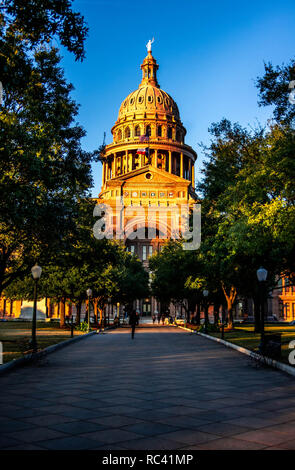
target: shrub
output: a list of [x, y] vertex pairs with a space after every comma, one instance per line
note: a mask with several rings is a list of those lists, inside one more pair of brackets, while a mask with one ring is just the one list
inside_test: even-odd
[[80, 323], [80, 325], [78, 325], [74, 328], [77, 330], [84, 332], [88, 331], [88, 323], [84, 321], [85, 322]]

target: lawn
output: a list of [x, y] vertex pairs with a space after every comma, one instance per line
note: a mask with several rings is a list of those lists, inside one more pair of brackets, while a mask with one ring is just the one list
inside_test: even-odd
[[[235, 326], [235, 330], [225, 332], [224, 339], [230, 342], [238, 345], [250, 350], [257, 351], [260, 341], [260, 334], [254, 332], [254, 327], [249, 325], [245, 326]], [[282, 349], [282, 361], [290, 365], [288, 359], [288, 355], [293, 350], [288, 348], [290, 340], [295, 340], [295, 326], [284, 325], [280, 325], [274, 326], [275, 325], [265, 324], [265, 333], [281, 333]], [[213, 336], [220, 338], [222, 334], [218, 333], [209, 333]]]
[[[31, 329], [32, 325], [31, 322], [24, 322], [9, 321], [5, 322], [0, 322], [0, 342], [2, 342], [3, 350], [3, 363], [22, 357], [29, 349], [29, 341], [31, 337]], [[58, 322], [41, 322], [37, 322], [37, 337], [38, 349], [43, 349], [51, 345], [70, 339], [71, 335], [71, 331], [70, 328], [64, 329], [60, 329]], [[80, 335], [85, 333], [83, 332], [75, 330], [74, 335]]]

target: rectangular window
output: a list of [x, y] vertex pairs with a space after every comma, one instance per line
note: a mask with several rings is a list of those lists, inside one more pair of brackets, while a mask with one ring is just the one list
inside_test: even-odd
[[293, 318], [291, 319], [295, 320], [295, 303], [292, 303], [292, 316]]
[[144, 246], [142, 248], [142, 259], [144, 262], [147, 258], [147, 248], [148, 247]]
[[153, 252], [153, 248], [151, 245], [147, 248], [149, 248], [149, 257], [152, 256]]
[[281, 277], [278, 281], [278, 285], [277, 283], [278, 287], [278, 293], [281, 294], [282, 292], [282, 279]]
[[135, 252], [135, 247], [136, 246], [132, 245], [130, 247], [130, 252], [133, 256]]
[[286, 277], [285, 280], [285, 292], [289, 292], [290, 289], [289, 284], [289, 278]]

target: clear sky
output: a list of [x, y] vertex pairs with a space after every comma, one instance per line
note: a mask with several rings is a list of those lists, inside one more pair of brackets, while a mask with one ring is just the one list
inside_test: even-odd
[[[258, 107], [254, 80], [263, 74], [263, 63], [270, 61], [274, 64], [286, 63], [295, 56], [295, 0], [243, 0], [212, 1], [200, 0], [148, 0], [144, 2], [137, 0], [75, 0], [74, 8], [83, 14], [89, 26], [89, 36], [86, 42], [86, 58], [82, 63], [74, 61], [74, 57], [62, 50], [66, 78], [76, 87], [73, 96], [80, 105], [79, 122], [87, 130], [87, 136], [83, 140], [83, 149], [92, 151], [102, 143], [104, 130], [107, 134], [106, 142], [111, 143], [111, 129], [117, 118], [120, 104], [129, 93], [137, 88], [141, 79], [140, 65], [147, 53], [145, 45], [149, 39], [156, 38], [151, 50], [159, 65], [158, 78], [161, 88], [170, 94], [178, 104], [182, 121], [187, 130], [186, 142], [196, 150], [199, 156], [199, 161], [196, 167], [196, 178], [199, 179], [203, 156], [198, 143], [209, 143], [208, 126], [224, 117], [245, 125], [254, 125], [257, 120], [263, 124], [271, 113], [271, 109]], [[97, 196], [101, 186], [101, 163], [93, 164], [94, 187], [92, 191], [93, 196]]]

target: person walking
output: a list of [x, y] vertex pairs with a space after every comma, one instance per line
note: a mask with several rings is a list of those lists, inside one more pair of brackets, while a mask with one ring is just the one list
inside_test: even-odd
[[153, 324], [155, 324], [156, 316], [154, 313], [152, 317]]
[[137, 322], [137, 314], [135, 310], [132, 310], [131, 314], [130, 312], [129, 323], [131, 327], [131, 335], [132, 339], [134, 339], [135, 329]]

